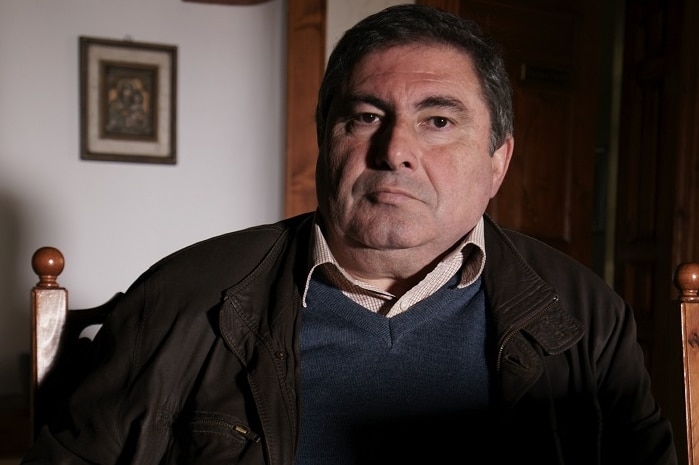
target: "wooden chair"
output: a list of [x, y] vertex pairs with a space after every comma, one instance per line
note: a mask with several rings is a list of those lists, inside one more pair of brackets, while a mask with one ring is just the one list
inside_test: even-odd
[[101, 324], [122, 294], [118, 293], [109, 301], [97, 307], [81, 310], [68, 310], [68, 291], [57, 283], [57, 278], [63, 270], [65, 262], [63, 255], [58, 249], [51, 247], [41, 247], [32, 255], [32, 268], [40, 279], [31, 291], [32, 329], [31, 352], [32, 364], [30, 384], [30, 410], [31, 438], [35, 435], [43, 424], [59, 410], [66, 399], [83, 379], [91, 364], [91, 335], [84, 331], [89, 327]]
[[686, 421], [686, 430], [688, 465], [699, 465], [699, 263], [683, 263], [676, 268], [673, 278], [674, 283], [679, 291], [678, 298], [680, 309], [683, 362]]

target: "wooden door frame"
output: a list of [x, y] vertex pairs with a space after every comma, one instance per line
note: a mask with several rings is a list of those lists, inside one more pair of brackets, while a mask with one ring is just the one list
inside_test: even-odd
[[317, 96], [325, 66], [326, 8], [326, 0], [287, 0], [287, 69], [286, 134], [284, 203], [284, 216], [289, 217], [315, 209], [316, 204], [315, 183], [315, 165], [318, 151], [316, 134], [315, 111]]

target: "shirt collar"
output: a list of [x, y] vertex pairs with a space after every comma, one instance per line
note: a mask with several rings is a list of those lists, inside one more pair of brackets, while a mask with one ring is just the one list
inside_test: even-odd
[[[485, 252], [484, 223], [482, 215], [474, 228], [447, 254], [418, 286], [424, 286], [437, 280], [446, 282], [456, 271], [461, 270], [461, 276], [458, 287], [465, 287], [476, 281], [481, 275], [485, 265], [486, 256]], [[391, 294], [353, 278], [338, 264], [331, 251], [320, 227], [318, 211], [314, 217], [314, 223], [309, 252], [309, 259], [310, 267], [306, 277], [302, 301], [303, 306], [307, 307], [306, 298], [312, 277], [321, 265], [329, 265], [330, 269], [336, 270], [336, 281], [341, 280], [346, 281], [342, 292], [349, 292], [353, 286], [360, 287], [391, 298]]]

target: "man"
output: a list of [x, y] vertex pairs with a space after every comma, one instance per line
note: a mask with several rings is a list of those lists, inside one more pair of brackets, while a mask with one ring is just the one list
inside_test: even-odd
[[474, 24], [428, 7], [403, 4], [368, 17], [346, 33], [333, 52], [320, 90], [317, 114], [319, 153], [317, 176], [318, 212], [204, 241], [165, 258], [140, 277], [125, 294], [98, 336], [100, 362], [71, 400], [65, 414], [43, 431], [25, 463], [122, 463], [349, 464], [400, 463], [673, 464], [677, 461], [670, 427], [653, 398], [636, 337], [632, 310], [595, 275], [564, 255], [526, 236], [499, 228], [483, 213], [504, 179], [514, 147], [510, 88], [500, 55]]

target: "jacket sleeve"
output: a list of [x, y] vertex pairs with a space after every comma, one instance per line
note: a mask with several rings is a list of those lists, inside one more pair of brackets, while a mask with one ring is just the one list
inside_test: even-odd
[[597, 312], [598, 320], [592, 323], [591, 334], [595, 367], [597, 377], [598, 399], [603, 417], [602, 444], [602, 453], [606, 463], [655, 464], [676, 464], [677, 460], [671, 425], [665, 417], [651, 391], [651, 380], [645, 366], [643, 352], [637, 340], [636, 324], [632, 309], [619, 298], [616, 311], [606, 312]]

